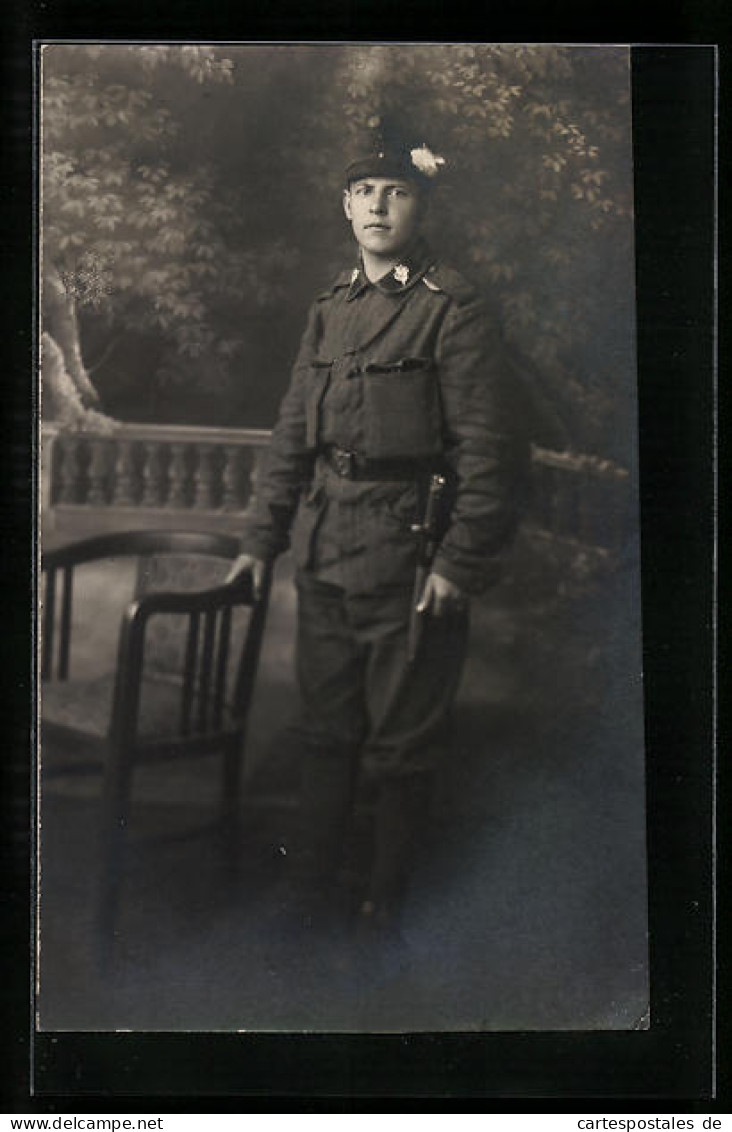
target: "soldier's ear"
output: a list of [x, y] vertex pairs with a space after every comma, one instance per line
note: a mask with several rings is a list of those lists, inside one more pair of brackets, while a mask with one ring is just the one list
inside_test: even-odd
[[343, 191], [343, 206], [345, 214], [349, 221], [352, 219], [351, 199], [350, 188], [346, 187]]

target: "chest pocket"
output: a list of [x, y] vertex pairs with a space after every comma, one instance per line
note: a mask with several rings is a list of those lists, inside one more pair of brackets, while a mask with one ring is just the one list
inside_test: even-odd
[[306, 444], [308, 449], [313, 451], [317, 449], [319, 443], [321, 406], [325, 392], [330, 382], [331, 371], [333, 362], [317, 360], [311, 361], [308, 376], [306, 408]]
[[428, 358], [405, 358], [392, 363], [369, 362], [363, 370], [365, 417], [365, 456], [370, 459], [408, 458], [423, 459], [440, 455], [443, 450], [440, 396], [434, 363]]

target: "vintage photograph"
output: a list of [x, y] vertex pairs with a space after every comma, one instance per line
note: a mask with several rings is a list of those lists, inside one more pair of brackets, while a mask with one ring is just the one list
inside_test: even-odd
[[38, 1030], [360, 1033], [643, 1030], [650, 1027], [640, 591], [630, 48], [624, 46], [466, 43], [55, 43], [38, 46], [40, 597], [35, 1009]]

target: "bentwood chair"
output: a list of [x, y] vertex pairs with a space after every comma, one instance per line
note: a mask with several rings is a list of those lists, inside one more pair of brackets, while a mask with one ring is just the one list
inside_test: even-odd
[[[95, 536], [44, 554], [41, 632], [41, 794], [46, 781], [60, 774], [99, 771], [103, 774], [100, 802], [100, 878], [97, 914], [103, 956], [111, 955], [138, 769], [156, 762], [218, 756], [220, 767], [220, 799], [214, 821], [229, 855], [235, 854], [246, 728], [269, 601], [270, 575], [266, 574], [261, 596], [255, 602], [249, 577], [226, 585], [223, 580], [240, 547], [235, 537], [219, 533], [138, 531]], [[126, 559], [137, 559], [134, 597], [121, 612], [116, 665], [111, 673], [75, 679], [72, 671], [74, 610], [85, 602], [79, 567]]]

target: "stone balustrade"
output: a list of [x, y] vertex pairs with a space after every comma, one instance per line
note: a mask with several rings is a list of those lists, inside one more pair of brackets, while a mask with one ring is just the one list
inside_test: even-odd
[[[49, 422], [42, 428], [42, 469], [41, 496], [44, 538], [81, 537], [87, 533], [147, 527], [179, 527], [236, 530], [256, 488], [257, 462], [269, 440], [269, 430], [121, 424], [108, 434], [66, 431]], [[627, 539], [632, 503], [627, 469], [591, 456], [546, 450], [535, 446], [532, 451], [532, 480], [527, 527], [538, 536], [558, 537], [601, 551], [617, 548]]]
[[590, 455], [553, 451], [536, 446], [532, 448], [531, 494], [527, 523], [535, 533], [569, 540], [600, 551], [618, 549], [627, 541], [633, 530], [633, 502], [628, 469], [609, 461]]
[[42, 505], [44, 532], [65, 530], [71, 533], [140, 527], [178, 527], [235, 529], [251, 498], [256, 480], [257, 460], [269, 438], [269, 431], [141, 424], [120, 424], [110, 433], [71, 432], [50, 423], [42, 426]]

